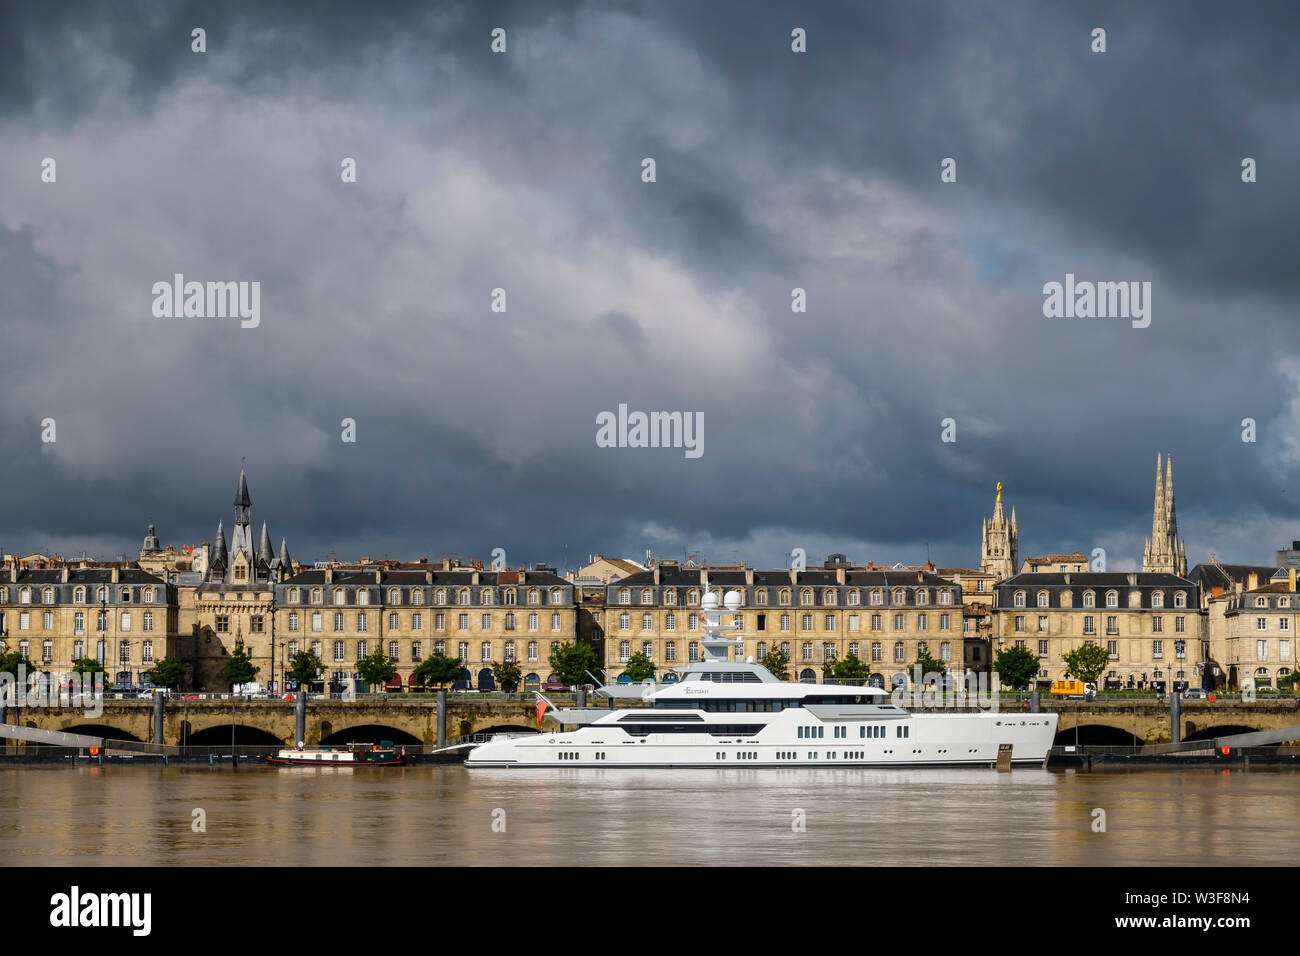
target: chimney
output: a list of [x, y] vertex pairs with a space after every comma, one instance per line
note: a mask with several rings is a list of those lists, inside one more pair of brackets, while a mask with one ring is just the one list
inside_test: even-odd
[[480, 582], [480, 574], [477, 568], [472, 571], [472, 576], [471, 583], [477, 586]]
[[836, 567], [836, 576], [837, 584], [843, 586], [846, 582], [846, 573], [844, 565], [841, 564]]
[[[61, 576], [61, 583], [67, 583], [69, 580], [69, 570], [66, 564], [62, 567]], [[1291, 590], [1294, 590], [1294, 579], [1295, 575], [1293, 570], [1291, 573], [1293, 586]]]
[[425, 572], [425, 580], [426, 584], [432, 584], [433, 578], [433, 573], [431, 570]]
[[747, 567], [745, 569], [745, 582], [747, 587], [752, 587], [754, 582], [754, 575], [753, 568]]
[[1297, 569], [1294, 567], [1290, 567], [1288, 571], [1289, 590], [1294, 593], [1296, 591], [1297, 577]]
[[111, 572], [111, 582], [115, 584], [120, 582], [120, 569], [117, 565], [113, 565]]
[[1127, 581], [1130, 586], [1136, 586], [1138, 582], [1137, 579], [1137, 572], [1129, 572], [1127, 575]]
[[1070, 573], [1066, 572], [1063, 577], [1064, 584], [1069, 585], [1071, 580]]
[[798, 573], [796, 569], [792, 566], [789, 570], [790, 581], [792, 585], [798, 585]]
[[325, 584], [331, 584], [333, 580], [333, 567], [332, 563], [327, 566], [325, 570]]
[[375, 575], [375, 584], [382, 584], [382, 572], [380, 568], [376, 568], [374, 573]]
[[660, 574], [660, 568], [657, 566], [652, 569], [654, 586], [658, 587], [660, 584], [661, 577]]
[[1252, 571], [1248, 575], [1247, 590], [1255, 590], [1258, 586], [1258, 574]]

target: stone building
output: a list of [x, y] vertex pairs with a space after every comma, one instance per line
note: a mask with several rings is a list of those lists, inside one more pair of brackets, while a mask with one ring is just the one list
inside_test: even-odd
[[983, 522], [980, 570], [993, 575], [998, 580], [1009, 578], [1017, 572], [1018, 539], [1018, 529], [1014, 507], [1009, 521], [1005, 516], [1002, 504], [1002, 483], [998, 482], [993, 516]]
[[1163, 686], [1172, 690], [1172, 681], [1184, 680], [1196, 687], [1204, 657], [1197, 586], [1189, 579], [1166, 573], [1079, 573], [1028, 572], [998, 584], [993, 626], [995, 651], [1016, 645], [1036, 652], [1041, 661], [1040, 681], [1060, 680], [1065, 677], [1064, 655], [1085, 643], [1096, 643], [1108, 649], [1111, 665], [1102, 677], [1105, 688], [1145, 688]]
[[330, 567], [300, 572], [276, 584], [276, 631], [281, 661], [301, 650], [313, 650], [324, 664], [324, 681], [337, 687], [356, 675], [356, 661], [381, 648], [398, 670], [388, 689], [410, 688], [412, 670], [433, 651], [461, 659], [465, 666], [458, 687], [485, 690], [497, 688], [491, 665], [513, 660], [523, 673], [522, 687], [534, 689], [550, 676], [548, 658], [559, 645], [575, 639], [575, 608], [573, 585], [559, 577], [552, 568], [491, 571], [454, 566], [449, 559], [435, 566], [425, 562], [387, 567]]
[[192, 668], [192, 685], [199, 690], [227, 690], [231, 685], [222, 674], [232, 652], [242, 644], [259, 670], [257, 681], [266, 683], [272, 680], [274, 585], [291, 572], [293, 564], [283, 539], [279, 555], [272, 551], [268, 526], [263, 522], [258, 543], [254, 544], [251, 531], [251, 500], [245, 471], [241, 468], [235, 501], [231, 540], [227, 545], [223, 522], [219, 524], [212, 546], [205, 545], [193, 562], [194, 570], [174, 573], [179, 598], [183, 658]]
[[1244, 591], [1287, 577], [1286, 572], [1271, 566], [1220, 564], [1212, 553], [1210, 562], [1196, 565], [1187, 575], [1197, 586], [1200, 600], [1205, 663], [1203, 684], [1207, 689], [1237, 688], [1229, 672], [1229, 627], [1226, 612], [1237, 596]]
[[740, 620], [745, 655], [757, 660], [778, 646], [788, 654], [792, 678], [810, 683], [822, 680], [824, 665], [851, 653], [872, 666], [874, 682], [881, 685], [910, 680], [911, 667], [922, 650], [960, 673], [964, 659], [962, 589], [932, 572], [897, 565], [891, 568], [853, 567], [843, 555], [831, 555], [822, 568], [761, 570], [744, 567], [729, 569], [681, 566], [675, 561], [661, 561], [653, 568], [621, 580], [607, 588], [604, 622], [607, 678], [616, 680], [631, 655], [641, 651], [656, 665], [658, 679], [675, 679], [672, 669], [699, 660], [703, 621], [699, 603], [707, 585], [724, 592], [740, 590], [744, 598], [737, 614], [723, 614], [723, 624]]
[[11, 650], [21, 653], [39, 675], [39, 682], [55, 690], [71, 674], [74, 662], [90, 656], [102, 664], [108, 684], [139, 685], [159, 658], [178, 654], [178, 612], [176, 588], [133, 565], [66, 565], [38, 568], [25, 567], [13, 560], [0, 573], [0, 639]]

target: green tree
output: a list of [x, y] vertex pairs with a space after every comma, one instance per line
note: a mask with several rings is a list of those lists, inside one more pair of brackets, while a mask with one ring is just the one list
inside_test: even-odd
[[491, 669], [498, 684], [509, 693], [514, 693], [522, 679], [522, 672], [516, 662], [508, 660], [498, 664], [494, 662], [490, 664]]
[[88, 657], [84, 657], [77, 660], [74, 664], [72, 669], [74, 673], [88, 673], [93, 674], [103, 671], [103, 667], [96, 659]]
[[640, 682], [654, 677], [657, 669], [651, 660], [642, 652], [638, 651], [630, 657], [624, 666], [623, 674], [632, 682]]
[[458, 658], [451, 658], [435, 650], [433, 654], [424, 658], [414, 670], [412, 676], [416, 683], [426, 686], [430, 685], [439, 686], [453, 683], [459, 679], [464, 668], [463, 662]]
[[1040, 664], [1037, 656], [1025, 648], [1013, 646], [1000, 651], [995, 656], [993, 667], [1002, 683], [1018, 690], [1027, 688], [1039, 672]]
[[946, 673], [946, 667], [943, 661], [934, 658], [929, 655], [928, 651], [923, 652], [919, 652], [913, 668], [920, 667], [920, 671], [923, 681], [925, 676], [932, 673], [942, 675]]
[[789, 657], [779, 646], [775, 646], [759, 659], [759, 663], [774, 676], [781, 680], [790, 681], [790, 676], [788, 671]]
[[252, 682], [260, 668], [252, 664], [252, 659], [242, 642], [237, 644], [223, 670], [223, 677], [234, 686]]
[[317, 655], [309, 650], [300, 650], [291, 656], [285, 676], [287, 680], [293, 681], [302, 689], [317, 679], [323, 667], [322, 663]]
[[1108, 651], [1095, 642], [1088, 642], [1065, 654], [1063, 658], [1067, 668], [1066, 676], [1089, 683], [1096, 683], [1109, 665]]
[[355, 666], [360, 678], [372, 688], [384, 688], [389, 680], [396, 671], [387, 654], [383, 652], [382, 648], [377, 648], [373, 652], [358, 660]]
[[567, 642], [562, 644], [550, 655], [549, 662], [552, 671], [558, 680], [571, 687], [584, 684], [590, 681], [589, 671], [594, 672], [598, 663], [595, 651], [589, 645]]
[[870, 664], [862, 661], [854, 654], [850, 652], [844, 658], [828, 662], [823, 667], [824, 677], [843, 684], [865, 685], [871, 673]]
[[20, 652], [6, 650], [0, 653], [0, 673], [7, 673], [12, 675], [17, 682], [20, 665], [27, 665], [26, 672], [30, 677], [31, 669], [27, 660]]
[[156, 686], [175, 689], [188, 680], [189, 666], [171, 657], [164, 657], [155, 662], [149, 677]]

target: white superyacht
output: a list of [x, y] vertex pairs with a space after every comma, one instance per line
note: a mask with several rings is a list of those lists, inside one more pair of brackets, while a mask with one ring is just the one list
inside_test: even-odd
[[[993, 765], [1002, 745], [1009, 745], [1012, 763], [1042, 765], [1054, 741], [1058, 719], [1055, 713], [1015, 713], [966, 712], [914, 714], [894, 703], [882, 688], [784, 682], [751, 660], [740, 662], [744, 642], [722, 636], [728, 628], [720, 624], [718, 591], [708, 589], [701, 600], [704, 613], [704, 659], [683, 669], [680, 681], [646, 689], [650, 706], [615, 710], [559, 710], [548, 716], [577, 729], [541, 734], [500, 734], [471, 750], [465, 762], [467, 767], [793, 767]], [[735, 612], [742, 602], [740, 592], [729, 592], [724, 603], [727, 611]], [[728, 660], [733, 647], [738, 660]]]

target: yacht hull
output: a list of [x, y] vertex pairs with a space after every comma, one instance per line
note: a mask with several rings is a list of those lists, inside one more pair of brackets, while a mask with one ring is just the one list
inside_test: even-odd
[[[978, 714], [908, 715], [888, 722], [843, 720], [822, 722], [790, 710], [784, 720], [774, 721], [750, 736], [723, 736], [702, 732], [631, 736], [614, 724], [593, 724], [574, 731], [526, 736], [500, 736], [472, 750], [466, 760], [467, 768], [612, 767], [716, 768], [721, 767], [848, 767], [989, 766], [997, 761], [1001, 745], [1010, 745], [1013, 765], [1042, 765], [1051, 749], [1057, 729], [1057, 714]], [[870, 736], [872, 726], [885, 730], [884, 736]]]

